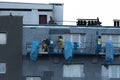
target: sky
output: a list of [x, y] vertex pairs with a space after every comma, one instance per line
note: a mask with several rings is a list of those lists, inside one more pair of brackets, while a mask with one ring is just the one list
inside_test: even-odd
[[[120, 0], [18, 0], [20, 1], [16, 0], [0, 0], [0, 1], [15, 2], [20, 2], [35, 3], [63, 3], [64, 5], [64, 19], [62, 20], [67, 21], [65, 20], [70, 21], [77, 21], [78, 18], [92, 19], [96, 19], [98, 16], [99, 18], [102, 23], [102, 25], [107, 26], [113, 26], [113, 19], [120, 19], [120, 10], [119, 12], [120, 4]], [[70, 23], [64, 23], [67, 24], [72, 24]]]

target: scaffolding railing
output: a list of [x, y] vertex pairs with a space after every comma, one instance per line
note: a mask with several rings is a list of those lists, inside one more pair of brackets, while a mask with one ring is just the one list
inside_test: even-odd
[[[77, 44], [80, 45], [76, 48], [78, 49], [74, 49], [74, 43], [72, 43], [73, 47], [72, 50], [73, 48], [73, 54], [95, 54], [96, 49], [95, 51], [96, 47], [92, 45], [92, 42], [84, 42], [81, 44]], [[30, 53], [31, 52], [31, 48], [32, 48], [31, 42], [27, 42], [26, 45], [26, 53]], [[43, 52], [42, 49], [42, 44], [40, 44], [38, 48], [39, 48], [39, 54], [46, 54], [50, 53], [49, 49], [48, 47], [48, 52]], [[60, 53], [61, 54], [60, 48], [58, 47], [53, 47], [53, 51], [52, 54], [56, 53], [59, 54]], [[88, 45], [89, 45], [89, 46], [88, 47]]]
[[[120, 55], [120, 43], [118, 42], [113, 42], [114, 54], [116, 55]], [[105, 49], [105, 42], [102, 42], [102, 46], [100, 54], [105, 54], [106, 50]]]
[[[74, 49], [74, 44], [73, 47], [73, 54], [96, 54], [96, 49], [97, 49], [95, 44], [94, 46], [92, 42], [85, 42], [81, 44], [78, 45], [80, 46], [76, 49]], [[120, 45], [119, 47], [120, 43], [113, 42], [114, 52], [115, 55], [120, 55]], [[53, 52], [51, 52], [53, 54], [61, 54], [64, 52], [61, 53], [60, 48], [58, 47], [56, 48], [55, 46], [53, 49]], [[105, 42], [102, 42], [101, 52], [97, 54], [103, 55], [102, 54], [104, 55], [106, 51], [105, 50]], [[26, 52], [29, 53], [31, 52], [31, 48], [32, 46], [30, 42], [26, 43]], [[42, 44], [40, 44], [38, 48], [39, 48], [39, 54], [46, 54], [50, 53], [49, 48], [48, 51], [49, 52], [43, 52], [42, 49]], [[119, 46], [116, 46], [117, 45]]]

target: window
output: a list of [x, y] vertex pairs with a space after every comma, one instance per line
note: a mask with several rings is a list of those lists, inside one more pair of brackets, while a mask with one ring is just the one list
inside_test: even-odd
[[85, 47], [85, 45], [86, 39], [84, 34], [64, 34], [63, 37], [64, 41], [69, 40], [73, 43], [75, 42], [79, 42], [78, 43], [80, 47]]
[[103, 79], [112, 78], [120, 78], [120, 65], [109, 65], [108, 69], [104, 66], [102, 66], [102, 71], [101, 74], [102, 72], [102, 77]]
[[7, 41], [6, 36], [7, 36], [6, 33], [0, 33], [0, 44], [6, 44], [6, 39]]
[[26, 80], [41, 80], [41, 77], [26, 77]]
[[63, 68], [63, 77], [84, 77], [84, 65], [79, 65], [75, 64], [77, 65], [64, 65]]
[[47, 15], [39, 15], [39, 24], [47, 24]]
[[102, 44], [103, 48], [105, 46], [105, 42], [108, 40], [112, 40], [114, 48], [115, 47], [120, 47], [120, 35], [103, 35], [102, 38], [103, 46]]
[[66, 40], [70, 40], [71, 42], [71, 34], [64, 34], [63, 37], [64, 43]]
[[0, 63], [0, 74], [5, 74], [6, 72], [6, 63]]

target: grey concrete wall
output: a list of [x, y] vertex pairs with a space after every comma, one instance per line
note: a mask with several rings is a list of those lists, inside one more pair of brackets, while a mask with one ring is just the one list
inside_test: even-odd
[[31, 42], [35, 40], [36, 41], [42, 42], [42, 40], [47, 39], [45, 38], [49, 37], [49, 29], [47, 29], [41, 28], [43, 29], [35, 28], [24, 28], [23, 31], [23, 47], [22, 45], [23, 49], [23, 54], [26, 55], [26, 46], [27, 44], [31, 44]]
[[3, 45], [0, 44], [0, 63], [6, 63], [6, 73], [4, 74], [0, 74], [0, 80], [21, 80], [22, 78], [22, 17], [6, 16], [0, 16], [0, 32], [5, 32], [7, 35], [7, 43]]
[[[24, 58], [23, 65], [23, 75], [24, 77], [29, 76], [39, 76], [43, 79], [41, 80], [62, 80], [60, 79], [65, 80], [102, 80], [101, 71], [102, 71], [101, 68], [103, 64], [106, 64], [105, 59], [106, 58], [102, 56], [96, 57], [98, 56], [74, 56], [73, 60], [69, 63], [62, 57], [64, 56], [52, 56], [48, 55], [50, 56], [40, 56], [36, 63], [30, 61], [28, 58]], [[81, 78], [76, 78], [72, 77], [74, 78], [63, 77], [63, 65], [65, 65], [66, 64], [70, 65], [73, 64], [82, 64], [84, 65], [84, 69], [85, 77]], [[120, 65], [119, 61], [120, 59], [120, 57], [116, 56], [114, 61], [113, 64], [115, 64]], [[120, 80], [118, 79], [109, 79], [112, 80]]]
[[[115, 34], [120, 35], [120, 28], [105, 28], [99, 27], [101, 28], [93, 27], [85, 27], [87, 28], [83, 27], [73, 27], [59, 26], [60, 27], [59, 29], [58, 26], [43, 26], [45, 27], [40, 28], [40, 26], [35, 26], [32, 28], [24, 28], [23, 31], [23, 53], [25, 56], [27, 52], [26, 49], [26, 44], [30, 43], [30, 45], [33, 40], [34, 40], [42, 42], [42, 40], [47, 38], [49, 37], [53, 40], [55, 45], [57, 45], [57, 42], [58, 36], [65, 34], [76, 34], [74, 33], [79, 34], [84, 34], [86, 38], [85, 49], [82, 49], [86, 52], [95, 52], [96, 48], [97, 38], [96, 33], [99, 32], [99, 34], [104, 35], [104, 34], [108, 34], [115, 35]], [[58, 27], [56, 28], [54, 27]]]
[[[40, 76], [42, 80], [102, 80], [101, 72], [101, 68], [103, 64], [106, 64], [105, 60], [105, 56], [87, 55], [74, 55], [72, 61], [69, 63], [64, 59], [63, 55], [39, 55], [39, 59], [35, 62], [31, 62], [29, 58], [29, 56], [24, 56], [23, 61], [23, 76], [24, 78], [28, 76]], [[23, 54], [26, 54], [25, 47], [26, 42], [32, 42], [30, 41], [37, 39], [35, 40], [41, 41], [45, 38], [49, 36], [50, 36], [55, 42], [58, 35], [73, 33], [76, 33], [85, 34], [87, 39], [86, 39], [87, 41], [85, 42], [88, 42], [92, 41], [92, 45], [94, 47], [96, 47], [96, 32], [99, 31], [99, 34], [116, 34], [120, 35], [120, 28], [88, 28], [90, 27], [85, 28], [83, 27], [79, 28], [75, 27], [67, 28], [60, 28], [60, 29], [61, 31], [58, 30], [59, 28], [55, 28], [55, 26], [53, 26], [54, 28], [52, 29], [50, 25], [50, 28], [36, 28], [38, 29], [23, 28]], [[82, 64], [84, 65], [84, 69], [85, 77], [81, 78], [69, 78], [63, 77], [63, 65], [66, 65], [64, 64], [70, 64], [68, 65], [75, 64]], [[115, 57], [113, 64], [115, 64], [120, 65], [119, 61], [120, 61], [120, 55], [116, 56]], [[95, 48], [91, 48], [92, 49], [87, 49], [87, 51], [95, 51]], [[91, 47], [91, 43], [88, 43], [87, 46]], [[118, 79], [112, 79], [112, 78], [108, 80], [120, 80]], [[37, 38], [34, 38], [35, 37]]]

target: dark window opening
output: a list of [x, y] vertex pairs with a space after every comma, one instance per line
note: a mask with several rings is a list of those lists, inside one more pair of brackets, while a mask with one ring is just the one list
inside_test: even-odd
[[117, 24], [116, 26], [116, 21], [114, 21], [114, 25], [116, 28]]
[[54, 11], [51, 9], [38, 9], [38, 11]]
[[47, 15], [39, 15], [39, 24], [47, 24]]
[[33, 11], [30, 9], [7, 9], [1, 8], [0, 11]]

